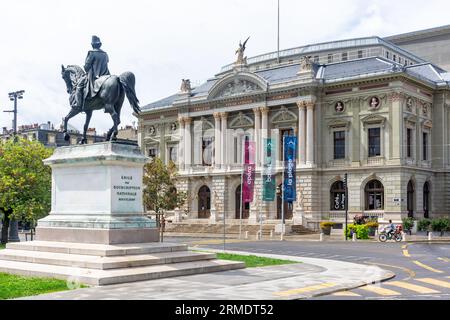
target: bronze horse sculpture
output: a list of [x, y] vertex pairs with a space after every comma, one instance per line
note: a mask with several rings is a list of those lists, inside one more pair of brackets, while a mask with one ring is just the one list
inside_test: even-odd
[[[92, 98], [90, 95], [86, 98], [83, 111], [86, 113], [86, 119], [83, 130], [83, 137], [80, 143], [87, 144], [87, 138], [86, 136], [93, 110], [100, 110], [104, 109], [106, 113], [110, 114], [114, 124], [105, 137], [107, 141], [113, 141], [117, 139], [118, 129], [120, 122], [120, 114], [125, 95], [129, 102], [135, 113], [140, 114], [139, 101], [136, 96], [135, 89], [135, 77], [133, 73], [129, 72], [125, 72], [119, 76], [107, 76], [96, 94]], [[63, 131], [66, 142], [71, 138], [67, 131], [67, 124], [70, 119], [82, 112], [81, 108], [76, 107], [75, 100], [75, 89], [82, 76], [85, 75], [85, 71], [79, 66], [75, 65], [69, 65], [65, 68], [62, 64], [62, 77], [66, 84], [67, 91], [70, 95], [69, 99], [71, 110], [64, 119], [64, 126]]]

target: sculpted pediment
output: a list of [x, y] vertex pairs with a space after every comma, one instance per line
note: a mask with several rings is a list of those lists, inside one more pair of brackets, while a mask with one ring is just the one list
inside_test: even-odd
[[254, 126], [254, 122], [250, 117], [245, 115], [241, 112], [230, 122], [230, 128], [235, 129], [239, 128], [252, 127]]
[[290, 111], [289, 111], [287, 107], [283, 106], [278, 112], [277, 111], [273, 117], [272, 116], [271, 122], [275, 124], [280, 123], [292, 122], [296, 122], [298, 118], [296, 114], [294, 112]]
[[238, 74], [233, 73], [221, 79], [211, 88], [209, 92], [208, 99], [218, 99], [231, 97], [244, 95], [258, 93], [263, 93], [267, 91], [267, 84], [264, 79], [255, 74], [247, 72], [236, 73]]
[[375, 124], [380, 124], [383, 126], [385, 125], [386, 119], [386, 118], [377, 114], [371, 114], [373, 115], [369, 115], [361, 119], [364, 125], [364, 128], [366, 125]]

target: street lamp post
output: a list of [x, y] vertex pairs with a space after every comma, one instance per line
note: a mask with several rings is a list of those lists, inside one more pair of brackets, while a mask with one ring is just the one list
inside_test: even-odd
[[[3, 112], [12, 113], [13, 113], [13, 138], [15, 141], [17, 134], [17, 100], [19, 99], [23, 99], [24, 90], [19, 90], [21, 91], [12, 92], [8, 94], [10, 100], [15, 102], [14, 103], [14, 109], [5, 111]], [[8, 241], [11, 242], [18, 242], [20, 241], [18, 233], [18, 221], [14, 220], [10, 220], [9, 232]]]

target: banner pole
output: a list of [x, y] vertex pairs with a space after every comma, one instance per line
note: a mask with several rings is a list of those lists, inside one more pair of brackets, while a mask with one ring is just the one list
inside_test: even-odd
[[281, 210], [282, 216], [282, 222], [281, 239], [279, 240], [283, 241], [284, 239], [284, 231], [285, 227], [284, 222], [285, 224], [284, 217], [285, 213], [284, 212], [284, 204], [285, 206], [284, 199], [284, 195], [285, 189], [284, 191], [285, 175], [285, 151], [286, 153], [285, 147], [286, 149], [285, 142], [285, 135], [283, 135], [283, 143], [282, 168], [283, 171], [282, 176], [281, 194], [282, 200], [282, 206]]
[[244, 144], [242, 148], [242, 163], [241, 182], [240, 202], [240, 218], [239, 235], [239, 239], [242, 239], [242, 226], [243, 206], [243, 178], [245, 167], [244, 162], [245, 164], [245, 143], [246, 139], [244, 136]]

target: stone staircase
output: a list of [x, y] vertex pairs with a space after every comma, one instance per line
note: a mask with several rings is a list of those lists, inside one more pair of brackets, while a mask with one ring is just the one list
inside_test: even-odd
[[158, 243], [109, 245], [37, 241], [9, 243], [5, 250], [0, 250], [0, 272], [10, 273], [30, 276], [49, 277], [78, 282], [90, 285], [106, 285], [197, 274], [223, 271], [244, 268], [246, 264], [239, 262], [217, 260], [215, 254], [210, 253], [190, 252], [187, 245], [181, 244]]
[[[222, 223], [213, 224], [203, 221], [186, 221], [188, 222], [176, 223], [170, 223], [166, 225], [165, 231], [170, 237], [170, 233], [200, 234], [216, 234], [220, 235], [223, 234], [224, 227]], [[264, 223], [261, 228], [259, 224], [252, 224], [242, 223], [242, 233], [248, 232], [251, 235], [256, 235], [262, 228], [262, 236], [269, 236], [271, 232], [275, 230], [276, 222], [269, 223]], [[225, 225], [226, 234], [231, 235], [239, 235], [240, 225], [237, 221]], [[292, 230], [291, 234], [298, 235], [313, 234], [316, 233], [300, 225], [292, 225]]]

